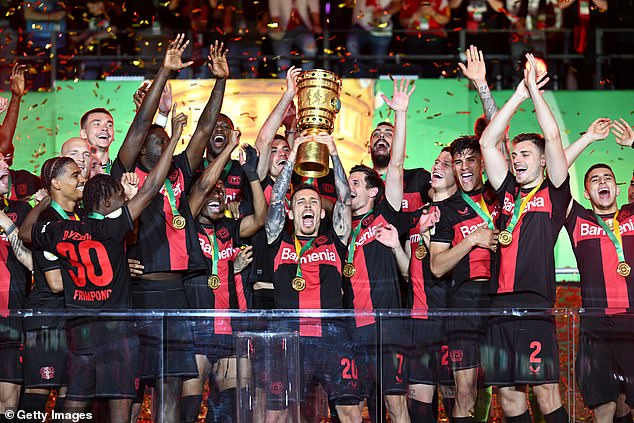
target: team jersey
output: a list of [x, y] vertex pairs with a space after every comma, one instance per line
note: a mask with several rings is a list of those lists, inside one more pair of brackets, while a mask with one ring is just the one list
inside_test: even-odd
[[431, 173], [422, 168], [417, 168], [415, 169], [408, 169], [404, 170], [403, 180], [404, 182], [404, 190], [401, 210], [404, 212], [412, 212], [418, 210], [423, 207], [423, 205], [432, 201], [429, 195], [429, 191], [431, 188]]
[[[346, 251], [346, 247], [332, 229], [325, 234], [317, 236], [308, 250], [303, 253], [301, 259], [301, 266], [302, 276], [305, 281], [305, 288], [297, 292], [293, 287], [292, 281], [296, 276], [298, 265], [298, 253], [293, 237], [283, 230], [277, 239], [270, 244], [269, 250], [273, 264], [273, 279], [275, 294], [275, 304], [278, 309], [305, 310], [318, 310], [339, 309], [343, 308], [342, 297], [342, 261]], [[322, 337], [321, 318], [299, 318], [299, 330], [300, 336]], [[310, 238], [298, 237], [298, 241], [302, 247], [309, 242]]]
[[[25, 307], [29, 309], [38, 310], [50, 310], [57, 313], [65, 308], [64, 296], [64, 292], [54, 293], [50, 288], [45, 277], [45, 273], [61, 269], [61, 265], [59, 259], [53, 252], [32, 247], [32, 253], [34, 269], [33, 274], [33, 287], [25, 302]], [[61, 327], [63, 320], [60, 316], [48, 316], [46, 317], [37, 317], [29, 318], [24, 320], [24, 330], [31, 330], [43, 327]], [[38, 222], [56, 221], [63, 218], [50, 206], [41, 212], [38, 218]], [[75, 213], [67, 213], [66, 217], [70, 219], [83, 218], [83, 211], [77, 208]]]
[[[487, 227], [487, 223], [463, 198], [459, 191], [437, 205], [440, 211], [440, 220], [435, 226], [435, 231], [431, 238], [432, 242], [448, 244], [454, 247], [464, 240], [468, 235], [474, 232], [481, 226]], [[469, 280], [487, 279], [491, 278], [491, 262], [493, 253], [490, 249], [475, 247], [459, 261], [453, 271], [453, 278], [457, 285]], [[469, 197], [478, 205], [482, 199], [494, 223], [499, 213], [498, 204], [495, 193], [488, 183], [483, 189], [476, 192], [468, 193]]]
[[[3, 230], [0, 236], [0, 315], [6, 314], [10, 310], [23, 308], [27, 289], [27, 284], [30, 284], [31, 278], [30, 272], [22, 265], [16, 257], [6, 234]], [[8, 200], [4, 204], [3, 211], [16, 225], [18, 229], [31, 209], [26, 203], [12, 200]], [[0, 197], [0, 204], [3, 204], [4, 199]]]
[[[233, 261], [240, 250], [237, 246], [241, 243], [239, 233], [241, 219], [237, 220], [226, 218], [222, 218], [210, 226], [204, 225], [197, 222], [198, 239], [206, 264], [206, 272], [202, 275], [192, 275], [192, 278], [199, 279], [206, 287], [208, 279], [213, 273], [214, 246], [212, 242], [215, 236], [218, 250], [217, 255], [217, 270], [216, 275], [221, 279], [218, 287], [214, 289], [210, 287], [204, 290], [204, 295], [198, 289], [192, 299], [188, 294], [188, 303], [195, 309], [212, 309], [218, 311], [237, 310], [246, 311], [250, 302], [250, 296], [241, 274], [234, 274]], [[214, 318], [213, 331], [217, 334], [232, 334], [231, 316], [223, 316]]]
[[[267, 205], [270, 205], [271, 196], [275, 182], [268, 174], [261, 182], [261, 184], [264, 194]], [[286, 199], [285, 206], [288, 211], [288, 207], [291, 197], [292, 191], [289, 189], [286, 194]]]
[[[617, 311], [632, 311], [634, 303], [634, 276], [631, 272], [626, 278], [616, 273], [619, 261], [616, 249], [606, 232], [599, 224], [594, 212], [583, 207], [575, 201], [565, 224], [577, 261], [581, 283], [582, 304], [584, 308], [604, 309], [609, 308], [608, 313], [613, 313]], [[625, 260], [630, 266], [634, 266], [634, 202], [621, 207], [616, 218], [619, 224], [623, 251]], [[608, 227], [612, 227], [614, 214], [600, 216], [606, 223]]]
[[[226, 202], [240, 202], [240, 212], [241, 216], [249, 215], [253, 213], [252, 198], [252, 192], [247, 178], [240, 164], [237, 160], [230, 160], [226, 165], [221, 175], [220, 180], [224, 183], [225, 189], [225, 196]], [[196, 171], [196, 179], [210, 163], [205, 159], [201, 165]]]
[[10, 173], [9, 194], [8, 199], [13, 200], [19, 200], [32, 195], [43, 187], [39, 177], [25, 170], [12, 170], [11, 168]]
[[408, 239], [411, 249], [411, 256], [409, 264], [409, 270], [411, 286], [409, 294], [410, 298], [409, 301], [412, 306], [412, 318], [419, 319], [428, 319], [427, 311], [447, 308], [448, 281], [436, 277], [432, 274], [430, 266], [430, 256], [429, 251], [422, 260], [417, 258], [415, 254], [421, 240], [420, 229], [420, 217], [422, 213], [422, 208], [416, 212], [410, 214], [409, 225], [409, 235]]
[[[187, 196], [193, 177], [186, 154], [182, 153], [173, 158], [173, 168], [168, 177], [171, 183], [175, 199], [175, 205], [180, 215], [184, 218], [186, 223], [183, 229], [175, 229], [172, 222], [174, 216], [168, 194], [165, 184], [144, 210], [138, 220], [138, 234], [136, 243], [131, 246], [129, 252], [129, 257], [139, 260], [144, 265], [144, 274], [150, 274], [156, 272], [179, 272], [201, 270], [205, 268], [197, 239], [195, 223], [190, 211]], [[133, 171], [139, 176], [139, 188], [143, 185], [150, 172], [137, 163]], [[126, 171], [118, 158], [113, 162], [112, 175], [117, 180]]]
[[333, 169], [329, 169], [329, 173], [320, 178], [310, 178], [302, 176], [294, 172], [292, 175], [291, 182], [293, 188], [301, 184], [306, 184], [313, 185], [319, 193], [322, 200], [327, 200], [333, 204], [337, 201], [336, 195], [334, 173]]
[[[549, 304], [554, 305], [556, 293], [555, 286], [555, 272], [554, 247], [559, 233], [564, 223], [566, 210], [571, 198], [569, 182], [569, 176], [560, 187], [554, 187], [549, 179], [545, 179], [530, 201], [526, 202], [526, 207], [519, 219], [512, 233], [512, 243], [506, 247], [498, 246], [500, 264], [492, 278], [491, 291], [498, 294], [524, 292], [537, 294], [544, 298]], [[532, 190], [520, 189], [514, 176], [509, 172], [498, 192], [498, 200], [501, 205], [498, 227], [504, 230], [513, 216], [516, 197], [519, 192], [524, 197]]]
[[[384, 245], [375, 238], [376, 229], [380, 225], [392, 224], [398, 228], [402, 228], [398, 212], [392, 208], [387, 200], [383, 198], [367, 216], [353, 216], [352, 223], [353, 230], [361, 222], [361, 228], [355, 242], [356, 247], [354, 251], [353, 262], [356, 271], [352, 277], [344, 279], [344, 294], [346, 308], [355, 309], [356, 326], [359, 327], [375, 323], [375, 319], [372, 314], [363, 313], [384, 309], [398, 309], [402, 306], [398, 271], [395, 259], [389, 247]], [[343, 258], [347, 259], [347, 253]]]
[[129, 269], [125, 253], [125, 238], [127, 233], [133, 229], [133, 222], [126, 205], [110, 214], [103, 219], [85, 218], [79, 221], [63, 220], [65, 219], [37, 223], [33, 226], [32, 233], [33, 246], [38, 249], [51, 251], [59, 258], [64, 286], [65, 306], [70, 309], [128, 309], [131, 304]]

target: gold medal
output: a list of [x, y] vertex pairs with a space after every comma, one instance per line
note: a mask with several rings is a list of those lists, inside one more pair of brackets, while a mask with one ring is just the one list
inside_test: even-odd
[[354, 265], [351, 263], [345, 263], [344, 267], [343, 268], [343, 276], [347, 277], [345, 278], [350, 278], [356, 273], [356, 269]]
[[295, 277], [292, 281], [292, 288], [298, 292], [302, 291], [305, 289], [306, 285], [305, 279], [300, 277]]
[[419, 260], [421, 260], [426, 257], [427, 253], [427, 250], [425, 246], [421, 244], [422, 245], [418, 245], [415, 251], [415, 257]]
[[172, 224], [174, 228], [178, 230], [182, 230], [186, 225], [186, 221], [184, 217], [180, 215], [177, 215], [173, 217]]
[[214, 275], [209, 276], [208, 281], [208, 285], [210, 289], [215, 290], [220, 287], [220, 279], [218, 275], [212, 274]]
[[511, 244], [513, 240], [512, 234], [508, 231], [504, 230], [499, 233], [499, 234], [498, 238], [499, 242], [502, 246], [507, 246]]
[[624, 261], [620, 262], [617, 267], [617, 272], [620, 276], [624, 277], [628, 277], [629, 276], [631, 272], [631, 268], [629, 264]]

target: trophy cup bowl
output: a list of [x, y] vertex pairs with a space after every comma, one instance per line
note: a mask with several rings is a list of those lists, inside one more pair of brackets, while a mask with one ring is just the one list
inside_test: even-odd
[[[341, 107], [340, 96], [342, 81], [338, 75], [329, 71], [318, 69], [314, 69], [300, 73], [297, 80], [298, 102], [298, 132], [303, 135], [315, 135], [322, 132], [333, 133], [335, 118]], [[329, 171], [329, 153], [326, 145], [313, 141], [308, 141], [299, 146], [294, 171], [302, 176], [310, 178], [318, 178], [327, 175]]]

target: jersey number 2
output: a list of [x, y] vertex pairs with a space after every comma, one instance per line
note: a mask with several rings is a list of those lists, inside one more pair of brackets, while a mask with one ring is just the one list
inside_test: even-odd
[[105, 248], [102, 243], [91, 240], [86, 240], [79, 243], [77, 246], [72, 243], [66, 242], [59, 243], [57, 248], [59, 253], [67, 258], [75, 267], [76, 271], [72, 270], [69, 272], [76, 286], [81, 287], [86, 286], [87, 280], [96, 286], [107, 286], [112, 280], [113, 276], [113, 272], [111, 264]]

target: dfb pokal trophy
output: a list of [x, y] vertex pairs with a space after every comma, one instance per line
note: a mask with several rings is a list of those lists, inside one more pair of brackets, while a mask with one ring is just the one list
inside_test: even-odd
[[[341, 107], [340, 96], [342, 81], [338, 75], [329, 71], [318, 69], [302, 71], [297, 78], [298, 106], [298, 130], [301, 135], [316, 135], [322, 132], [333, 133], [335, 118]], [[327, 175], [329, 171], [329, 155], [327, 145], [313, 141], [308, 141], [299, 146], [294, 171], [304, 177], [317, 178]]]

